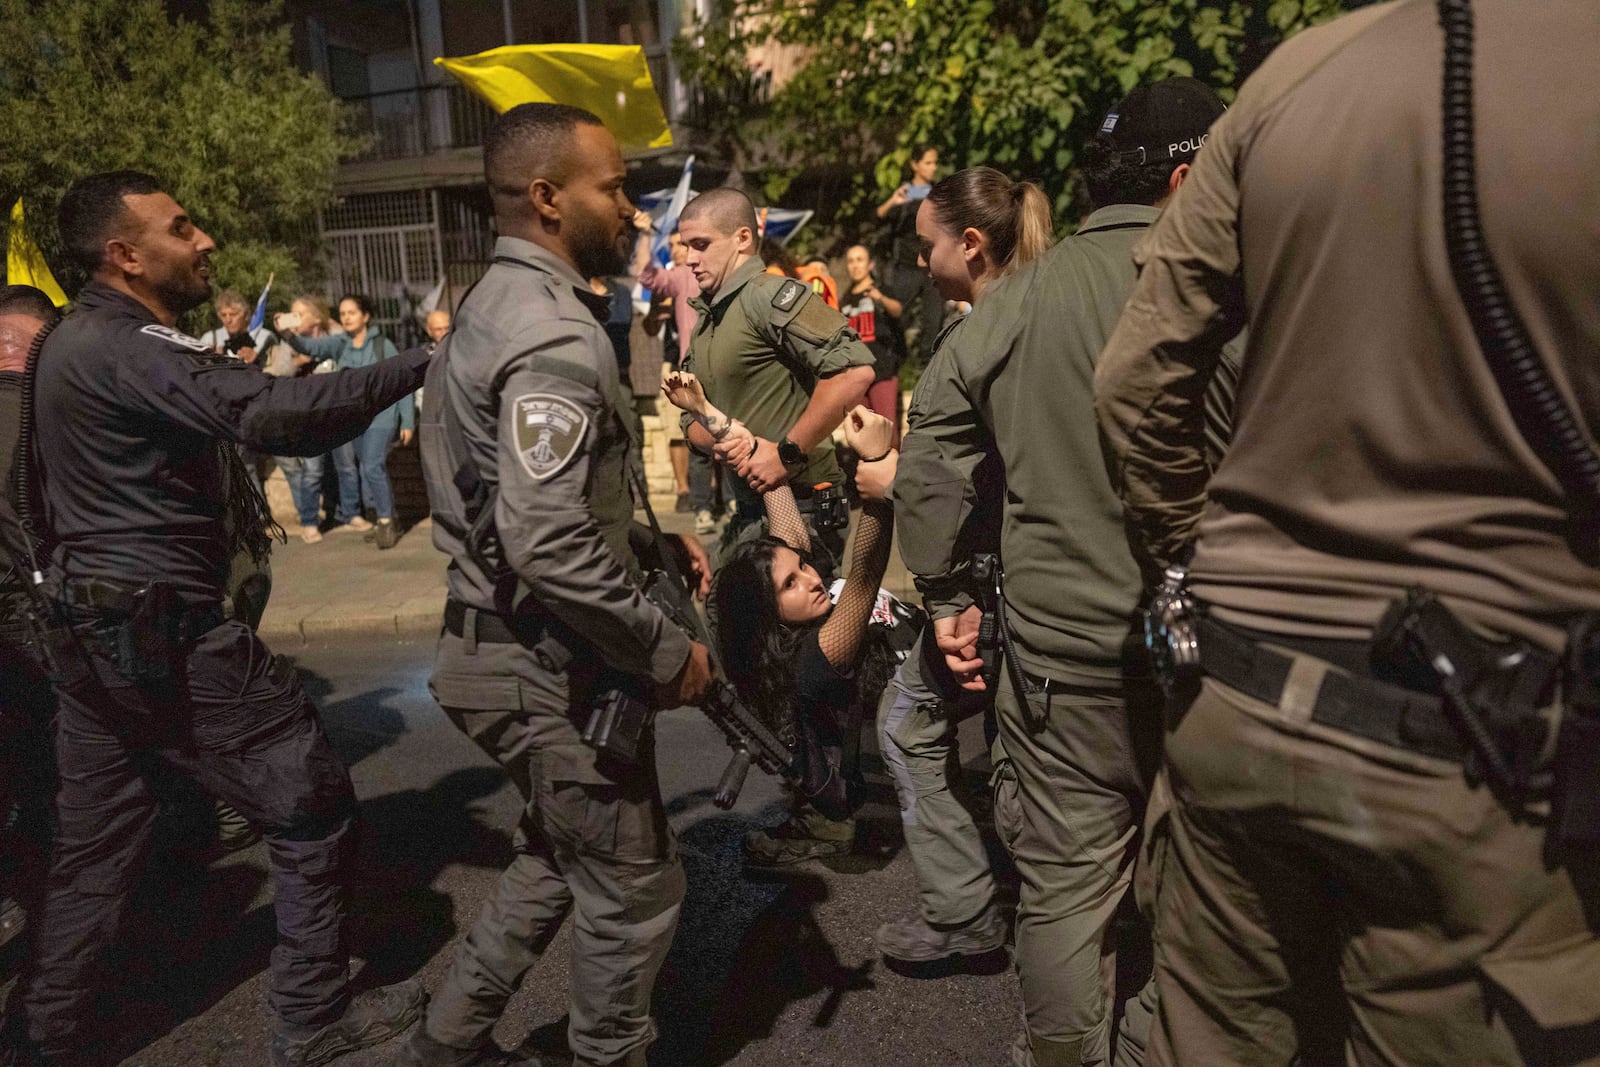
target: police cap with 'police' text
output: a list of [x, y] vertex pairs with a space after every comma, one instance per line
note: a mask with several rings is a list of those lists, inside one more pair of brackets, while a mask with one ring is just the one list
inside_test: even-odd
[[1099, 132], [1127, 162], [1142, 165], [1191, 162], [1205, 140], [1211, 124], [1227, 109], [1217, 93], [1205, 83], [1191, 77], [1174, 77], [1133, 89], [1113, 107], [1099, 128]]

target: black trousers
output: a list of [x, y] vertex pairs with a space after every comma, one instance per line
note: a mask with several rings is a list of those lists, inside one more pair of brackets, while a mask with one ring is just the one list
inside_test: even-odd
[[8, 1033], [25, 1026], [28, 1041], [47, 1057], [64, 1057], [81, 1045], [102, 954], [118, 933], [133, 882], [148, 850], [156, 805], [147, 780], [151, 768], [163, 763], [238, 810], [261, 832], [269, 848], [279, 944], [271, 955], [270, 1003], [281, 1020], [317, 1025], [341, 1016], [347, 999], [346, 909], [357, 806], [350, 782], [292, 668], [277, 669], [268, 650], [243, 623], [229, 620], [188, 645], [171, 682], [138, 688], [121, 677], [92, 635], [81, 641], [94, 680], [59, 693], [56, 732], [58, 826], [42, 913], [33, 927], [33, 958], [8, 1007]]

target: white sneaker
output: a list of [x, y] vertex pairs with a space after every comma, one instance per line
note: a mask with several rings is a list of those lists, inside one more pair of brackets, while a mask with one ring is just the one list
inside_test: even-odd
[[323, 535], [320, 531], [317, 525], [302, 525], [300, 533], [301, 540], [307, 544], [315, 544], [323, 541]]
[[716, 521], [709, 509], [702, 509], [696, 512], [694, 529], [697, 534], [703, 535], [713, 533], [716, 528]]

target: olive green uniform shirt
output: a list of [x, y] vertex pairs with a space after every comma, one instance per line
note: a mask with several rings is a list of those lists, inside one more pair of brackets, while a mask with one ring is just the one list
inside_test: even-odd
[[[1390, 602], [1420, 583], [1483, 628], [1559, 647], [1571, 616], [1600, 609], [1600, 568], [1579, 548], [1566, 492], [1519, 433], [1452, 282], [1441, 209], [1441, 38], [1434, 4], [1414, 1], [1368, 8], [1294, 37], [1275, 50], [1215, 125], [1175, 200], [1137, 249], [1143, 272], [1096, 376], [1098, 407], [1134, 532], [1156, 558], [1172, 558], [1194, 539], [1191, 584], [1219, 618], [1268, 632], [1331, 639], [1364, 639]], [[1552, 377], [1592, 441], [1600, 424], [1600, 261], [1596, 98], [1571, 86], [1590, 83], [1600, 52], [1600, 8], [1590, 0], [1484, 1], [1473, 5], [1484, 47], [1475, 65], [1476, 150], [1481, 217], [1505, 284]], [[1250, 327], [1229, 451], [1208, 483], [1199, 428], [1202, 384], [1215, 368], [1221, 347], [1247, 321]]]
[[[746, 425], [755, 435], [778, 443], [807, 409], [817, 381], [854, 366], [872, 367], [875, 359], [840, 312], [831, 308], [803, 282], [766, 274], [759, 259], [752, 259], [735, 270], [714, 297], [690, 300], [698, 315], [685, 366], [698, 376], [711, 403]], [[831, 440], [825, 438], [810, 452], [806, 466], [790, 479], [796, 487], [808, 487], [822, 482], [843, 483]]]
[[[999, 508], [1008, 615], [1021, 663], [1030, 673], [1074, 684], [1104, 685], [1126, 676], [1142, 582], [1123, 528], [1122, 510], [1105, 469], [1093, 407], [1092, 383], [1096, 359], [1135, 281], [1132, 246], [1159, 213], [1152, 207], [1118, 204], [1092, 213], [1078, 233], [984, 294], [965, 323], [947, 336], [916, 389], [894, 490], [902, 554], [935, 617], [949, 616], [972, 602], [969, 568], [973, 529]], [[1001, 461], [1005, 490], [983, 486], [978, 468], [993, 455]]]

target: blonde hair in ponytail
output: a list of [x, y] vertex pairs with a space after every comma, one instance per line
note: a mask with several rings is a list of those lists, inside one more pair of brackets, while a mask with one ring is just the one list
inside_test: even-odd
[[987, 238], [997, 277], [1009, 274], [1047, 251], [1053, 242], [1049, 203], [1040, 187], [1030, 182], [1016, 182], [994, 168], [979, 166], [958, 171], [937, 183], [927, 197], [943, 227], [956, 235], [970, 228], [981, 231]]
[[1051, 248], [1054, 242], [1050, 203], [1042, 189], [1034, 182], [1018, 182], [1013, 184], [1013, 194], [1018, 201], [1015, 225], [1015, 240], [1012, 255], [1000, 273], [1008, 274], [1040, 256]]

